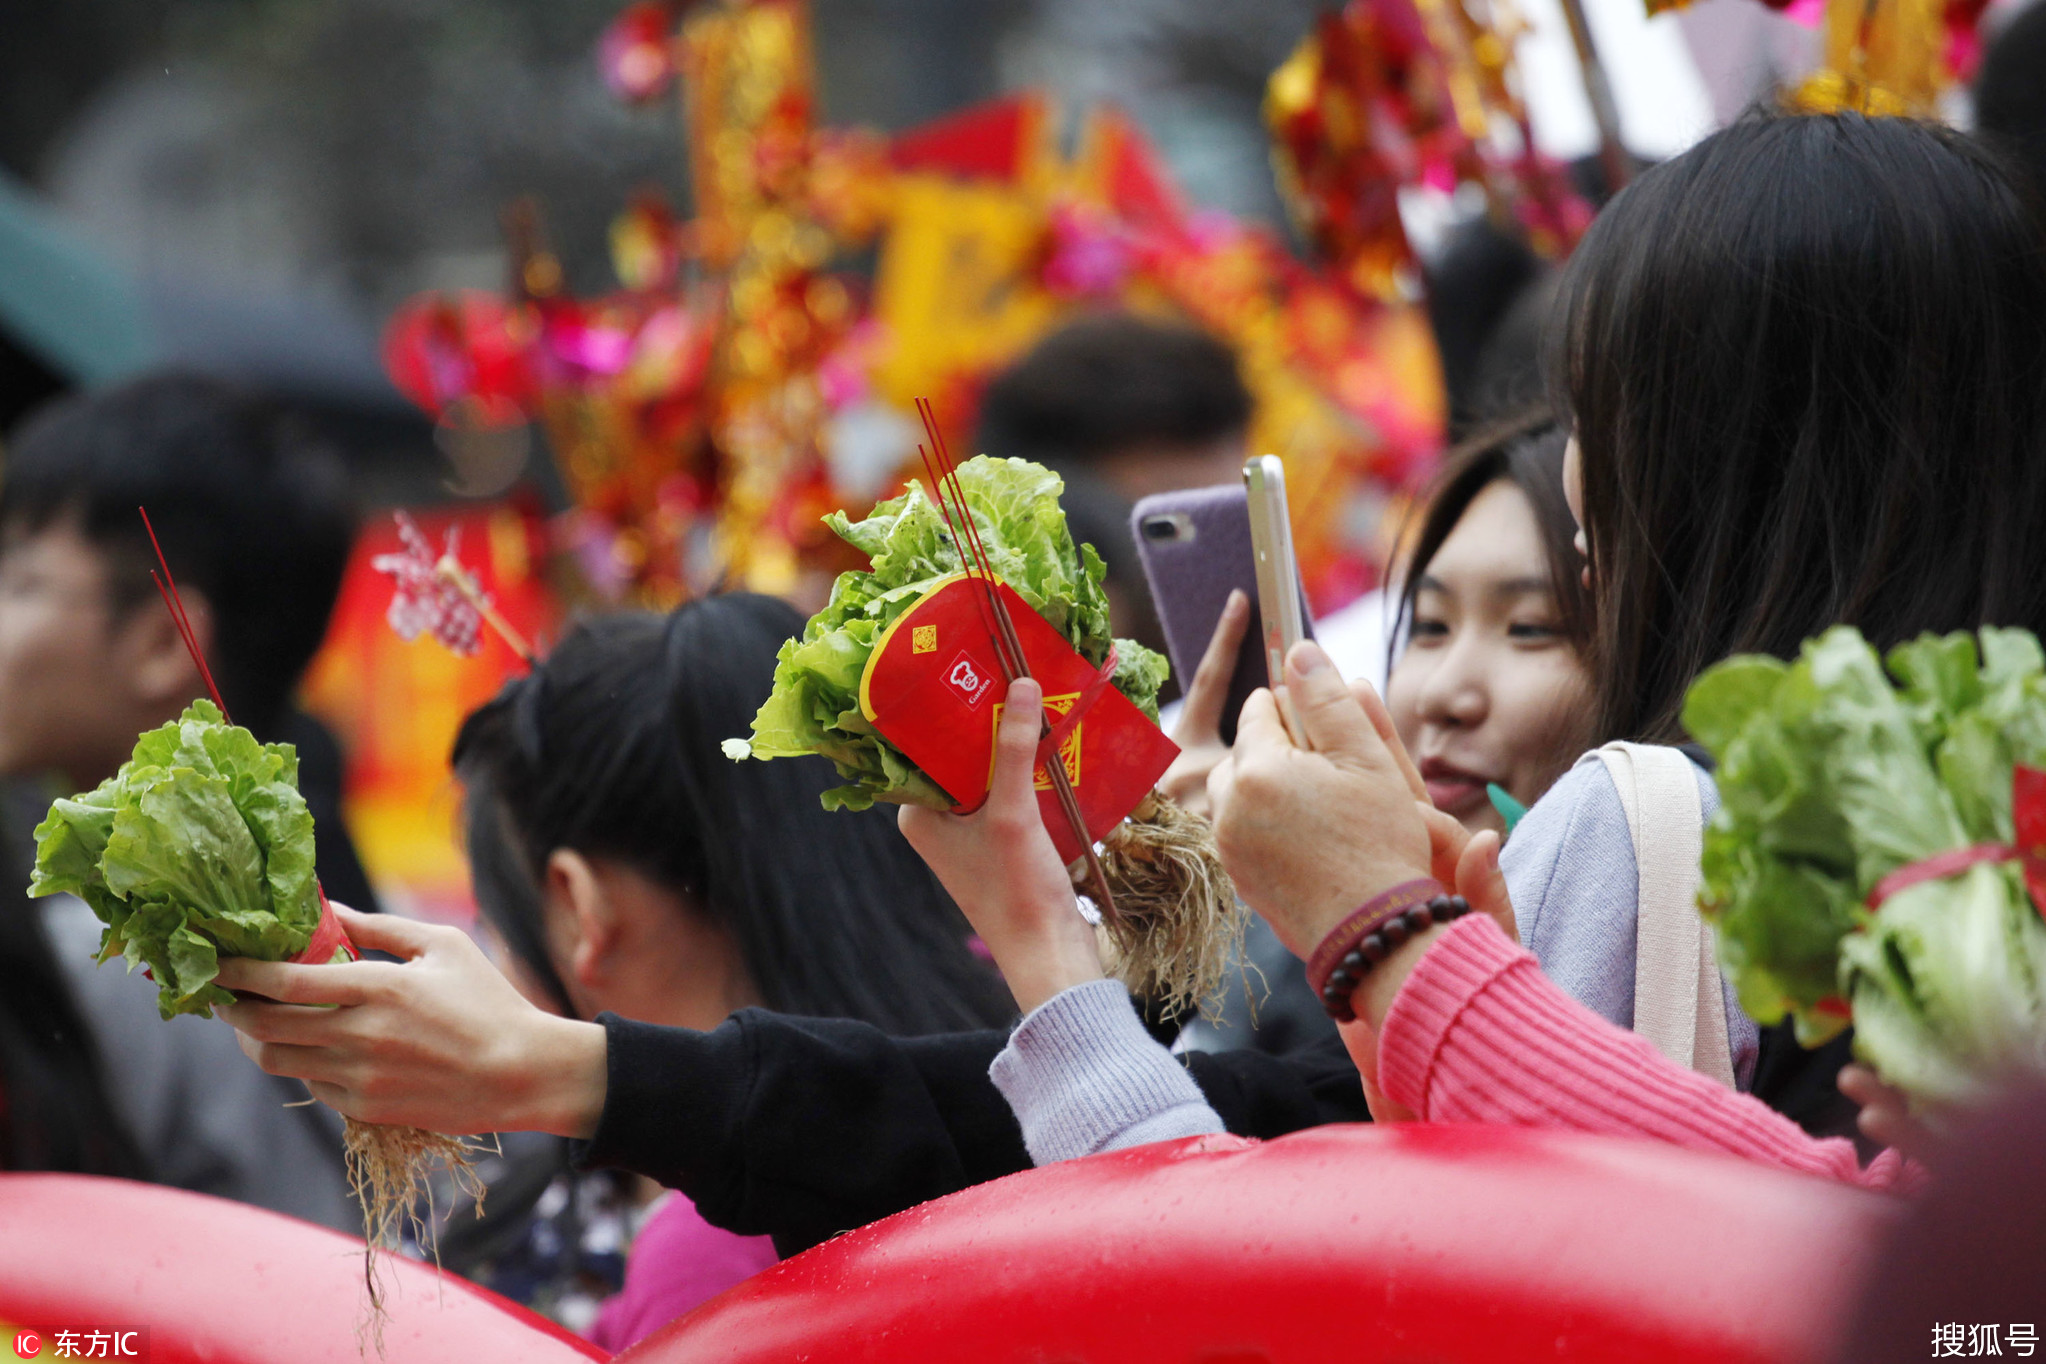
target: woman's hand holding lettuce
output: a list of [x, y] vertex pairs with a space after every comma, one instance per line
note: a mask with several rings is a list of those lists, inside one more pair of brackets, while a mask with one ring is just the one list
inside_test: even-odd
[[1795, 663], [1743, 655], [1707, 671], [1691, 689], [1684, 716], [1687, 729], [1716, 754], [1722, 807], [1706, 834], [1701, 905], [1716, 922], [1722, 959], [1748, 1012], [1767, 1025], [1789, 1014], [1807, 1046], [1854, 1025], [1857, 1052], [1891, 1084], [1934, 1106], [1972, 1101], [2007, 1073], [2046, 1070], [2046, 927], [2015, 862], [1988, 862], [1900, 889], [1871, 911], [1869, 894], [1890, 873], [1953, 849], [2013, 842], [2012, 766], [2046, 764], [2046, 658], [2030, 633], [1996, 629], [1940, 637], [1926, 636], [1891, 651], [1887, 668], [1856, 630], [1840, 626], [1809, 642]]
[[[307, 1021], [345, 1032], [354, 1010], [310, 1011], [296, 1004], [242, 1004], [218, 983], [223, 957], [281, 963], [305, 954], [321, 924], [322, 900], [315, 872], [314, 821], [297, 787], [297, 757], [291, 745], [259, 743], [249, 731], [229, 724], [215, 704], [199, 699], [177, 720], [139, 736], [130, 761], [93, 791], [55, 802], [39, 828], [31, 895], [77, 893], [106, 925], [99, 958], [145, 965], [157, 984], [162, 1017], [191, 1012], [210, 1018], [214, 1006], [235, 1006], [295, 1033], [294, 1060], [304, 1061]], [[481, 1189], [462, 1140], [412, 1127], [364, 1122], [349, 1116], [343, 1130], [350, 1184], [364, 1211], [370, 1324], [380, 1343], [383, 1317], [373, 1250], [395, 1245], [404, 1219], [426, 1236], [414, 1213], [439, 1166], [480, 1202]], [[255, 977], [283, 997], [311, 1003], [320, 983], [331, 983], [339, 998], [319, 998], [321, 1004], [360, 1003], [363, 971], [398, 970], [379, 963], [336, 968], [352, 956], [345, 944], [319, 970], [320, 981], [296, 994], [271, 981], [291, 983], [293, 968]], [[411, 941], [415, 935], [393, 924], [381, 931], [385, 939]]]

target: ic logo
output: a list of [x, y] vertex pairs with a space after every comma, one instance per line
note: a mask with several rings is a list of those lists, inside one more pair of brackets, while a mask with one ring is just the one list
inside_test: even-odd
[[14, 1341], [14, 1352], [17, 1357], [24, 1360], [33, 1359], [39, 1354], [42, 1342], [36, 1332], [28, 1329], [17, 1332]]
[[961, 651], [950, 664], [945, 675], [945, 680], [965, 701], [969, 708], [976, 708], [992, 688], [994, 679], [971, 659], [965, 652]]

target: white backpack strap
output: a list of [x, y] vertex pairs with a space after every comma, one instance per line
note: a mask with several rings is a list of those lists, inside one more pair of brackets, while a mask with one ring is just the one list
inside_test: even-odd
[[1638, 893], [1634, 1028], [1669, 1059], [1734, 1087], [1723, 995], [1712, 931], [1697, 910], [1703, 817], [1692, 763], [1675, 748], [1615, 742], [1597, 751], [1619, 794], [1636, 855]]

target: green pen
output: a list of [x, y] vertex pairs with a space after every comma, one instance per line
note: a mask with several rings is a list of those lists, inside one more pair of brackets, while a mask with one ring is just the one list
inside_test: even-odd
[[1489, 799], [1504, 821], [1505, 835], [1509, 837], [1518, 823], [1527, 812], [1527, 808], [1497, 783], [1488, 783], [1486, 789]]

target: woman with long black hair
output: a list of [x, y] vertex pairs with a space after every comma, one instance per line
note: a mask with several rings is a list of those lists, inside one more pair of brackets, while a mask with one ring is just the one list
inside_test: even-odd
[[970, 929], [884, 813], [826, 812], [818, 796], [838, 781], [822, 758], [777, 765], [733, 763], [719, 745], [744, 729], [771, 681], [778, 646], [802, 630], [802, 617], [778, 599], [737, 592], [694, 601], [665, 616], [633, 613], [594, 618], [567, 636], [546, 661], [466, 719], [453, 748], [453, 768], [465, 791], [464, 824], [479, 906], [560, 1012], [592, 1017], [608, 1008], [628, 1018], [708, 1028], [748, 1005], [799, 1016], [859, 1018], [896, 1036], [987, 1026], [1006, 1017], [1008, 1002], [996, 976], [969, 950]]
[[[780, 764], [732, 763], [719, 745], [744, 728], [771, 682], [778, 646], [803, 628], [800, 615], [777, 598], [734, 593], [694, 601], [665, 616], [636, 612], [594, 618], [570, 633], [541, 664], [467, 718], [453, 747], [453, 768], [464, 789], [464, 827], [477, 901], [533, 995], [559, 1015], [602, 1021], [623, 1057], [646, 1035], [715, 1029], [729, 1017], [744, 1047], [760, 1006], [784, 1016], [853, 1019], [896, 1038], [995, 1026], [1010, 1007], [999, 977], [969, 949], [970, 928], [884, 812], [829, 813], [818, 797], [838, 780], [822, 758]], [[777, 1258], [766, 1237], [741, 1237], [709, 1226], [686, 1196], [666, 1198], [638, 1233], [619, 1296], [606, 1306], [592, 1333], [609, 1349], [623, 1346]], [[534, 1266], [486, 1236], [498, 1260], [492, 1278], [506, 1287], [533, 1277]], [[457, 1216], [448, 1224], [462, 1268], [478, 1230]], [[545, 1240], [570, 1242], [583, 1190], [568, 1185], [567, 1223]], [[560, 1292], [580, 1266], [572, 1254], [555, 1266], [547, 1292]], [[668, 1078], [656, 1059], [618, 1082], [659, 1084]]]
[[[1880, 650], [1929, 632], [2004, 625], [2046, 634], [2046, 579], [2037, 570], [2046, 510], [2046, 227], [2013, 173], [1963, 134], [1903, 119], [1839, 115], [1746, 120], [1642, 176], [1597, 221], [1570, 265], [1553, 325], [1560, 405], [1575, 429], [1565, 474], [1594, 602], [1597, 727], [1606, 738], [1637, 741], [1700, 797], [1682, 817], [1694, 842], [1712, 776], [1678, 749], [1683, 695], [1700, 670], [1738, 651], [1789, 656], [1832, 624], [1853, 624]], [[1330, 1010], [1357, 1016], [1346, 1037], [1363, 1075], [1381, 1081], [1392, 1112], [1646, 1135], [1864, 1182], [1894, 1183], [1896, 1159], [1862, 1170], [1846, 1141], [1819, 1140], [1581, 1007], [1602, 984], [1631, 1012], [1635, 915], [1648, 896], [1642, 840], [1671, 833], [1669, 810], [1629, 799], [1605, 762], [1581, 763], [1531, 811], [1502, 862], [1489, 832], [1445, 849], [1417, 808], [1417, 781], [1382, 715], [1355, 701], [1311, 643], [1288, 659], [1287, 686], [1305, 724], [1289, 737], [1268, 693], [1247, 704], [1237, 746], [1212, 779], [1219, 846], [1240, 892], [1300, 956], [1355, 962], [1326, 975]], [[1072, 1134], [1090, 1134], [1095, 1149], [1218, 1127], [1161, 1052], [1151, 1056], [1149, 1098], [1133, 1103], [1128, 1020], [1081, 958], [1045, 835], [1006, 828], [995, 800], [969, 820], [910, 812], [904, 826], [959, 896], [1031, 1014], [995, 1068], [1039, 1161], [1076, 1154]], [[1376, 939], [1346, 939], [1358, 911], [1406, 884], [1451, 886], [1489, 914], [1450, 924], [1456, 905]], [[1893, 1103], [1860, 1077], [1863, 1133], [1882, 1142], [1908, 1134]], [[1806, 1055], [1785, 1063], [1830, 1088], [1839, 1057]], [[1507, 940], [1516, 931], [1539, 949], [1542, 964]], [[1099, 1079], [1108, 1054], [1117, 1058], [1113, 1093]]]

